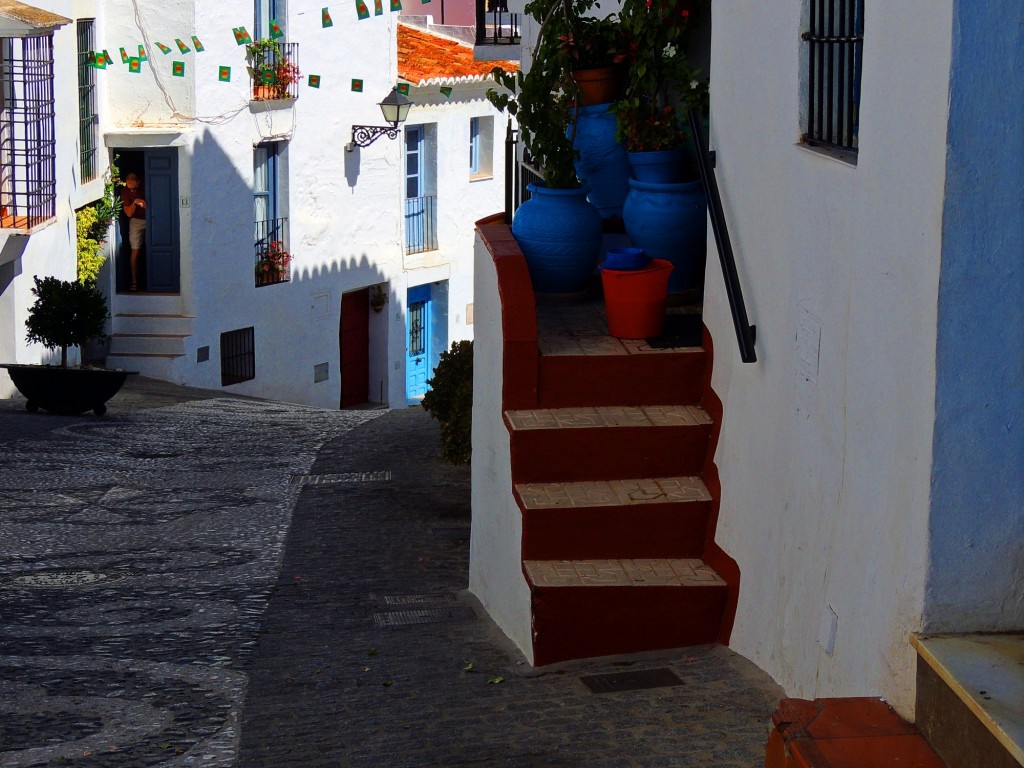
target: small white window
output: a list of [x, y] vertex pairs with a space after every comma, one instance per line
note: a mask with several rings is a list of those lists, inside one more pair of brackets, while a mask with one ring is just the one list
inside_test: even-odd
[[469, 144], [470, 154], [469, 170], [471, 179], [477, 179], [490, 178], [493, 173], [492, 165], [494, 120], [492, 116], [474, 117], [470, 119], [469, 128], [470, 140]]

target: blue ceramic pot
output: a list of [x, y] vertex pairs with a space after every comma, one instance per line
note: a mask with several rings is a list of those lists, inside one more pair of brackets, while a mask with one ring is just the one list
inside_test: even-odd
[[[630, 176], [630, 168], [624, 146], [616, 140], [616, 116], [608, 104], [580, 107], [573, 144], [579, 154], [575, 162], [577, 176], [590, 187], [588, 198], [599, 210], [603, 219], [621, 215], [623, 203], [628, 192], [628, 180]], [[571, 134], [571, 125], [566, 136]]]
[[602, 238], [602, 218], [596, 207], [587, 201], [588, 188], [584, 186], [574, 189], [552, 189], [532, 184], [528, 186], [532, 196], [517, 209], [512, 224], [512, 233], [524, 254], [535, 293], [579, 293], [587, 289], [598, 259]]
[[642, 182], [632, 179], [629, 183], [630, 189], [624, 204], [623, 217], [627, 234], [633, 246], [642, 248], [653, 259], [664, 259], [673, 263], [674, 269], [669, 281], [669, 292], [677, 292], [696, 287], [706, 256], [707, 224], [707, 209], [706, 198], [700, 181], [669, 184]]
[[668, 150], [637, 152], [628, 152], [627, 157], [634, 179], [645, 182], [668, 183], [678, 183], [684, 180], [687, 158], [686, 151], [682, 148]]

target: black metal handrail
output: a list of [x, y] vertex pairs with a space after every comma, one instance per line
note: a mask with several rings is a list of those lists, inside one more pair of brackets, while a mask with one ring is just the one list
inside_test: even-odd
[[715, 237], [741, 356], [743, 363], [757, 362], [754, 344], [756, 337], [756, 326], [749, 323], [735, 262], [733, 251], [726, 223], [719, 190], [714, 173], [714, 164], [704, 135], [702, 114], [698, 108], [692, 106], [689, 110], [689, 122], [694, 141], [702, 184], [707, 198], [712, 227]]
[[524, 202], [530, 199], [531, 194], [528, 188], [530, 183], [539, 183], [543, 181], [543, 175], [541, 171], [530, 164], [527, 159], [521, 162], [517, 158], [518, 131], [513, 129], [511, 119], [507, 126], [505, 145], [505, 224], [511, 225], [513, 216], [517, 208]]

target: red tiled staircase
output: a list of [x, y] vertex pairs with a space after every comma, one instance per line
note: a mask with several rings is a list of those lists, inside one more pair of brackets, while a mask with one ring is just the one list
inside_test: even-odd
[[718, 486], [713, 454], [721, 405], [710, 389], [711, 345], [706, 332], [703, 347], [655, 350], [641, 341], [620, 341], [607, 336], [602, 303], [537, 307], [522, 257], [503, 223], [482, 221], [478, 228], [496, 264], [504, 333], [503, 419], [509, 432], [514, 496], [522, 514], [522, 568], [530, 589], [534, 664], [539, 665], [570, 659], [728, 641], [740, 578], [734, 562], [714, 544]]

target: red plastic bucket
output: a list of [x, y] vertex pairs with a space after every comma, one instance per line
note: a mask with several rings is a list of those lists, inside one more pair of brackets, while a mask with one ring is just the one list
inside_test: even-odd
[[648, 266], [641, 269], [625, 271], [604, 269], [601, 273], [609, 332], [614, 337], [628, 339], [652, 338], [660, 335], [664, 329], [665, 309], [668, 291], [668, 281], [673, 269], [673, 264], [667, 260], [652, 259]]

